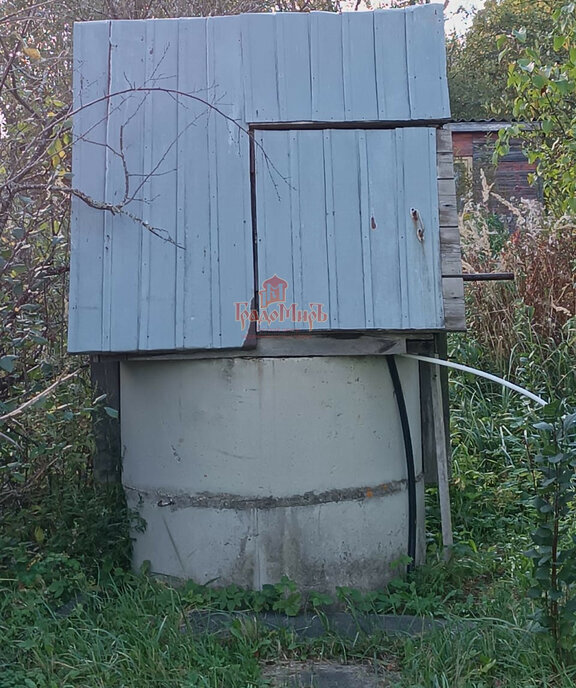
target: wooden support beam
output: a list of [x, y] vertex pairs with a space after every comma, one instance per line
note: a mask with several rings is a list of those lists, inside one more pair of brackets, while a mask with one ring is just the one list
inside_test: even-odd
[[449, 486], [449, 475], [448, 458], [446, 450], [446, 440], [440, 375], [436, 366], [432, 376], [432, 411], [434, 423], [438, 482], [438, 492], [440, 508], [442, 536], [444, 551], [444, 559], [449, 560], [452, 554], [453, 536]]
[[106, 393], [106, 399], [95, 413], [93, 424], [93, 430], [96, 448], [93, 460], [93, 468], [96, 481], [102, 483], [113, 483], [120, 482], [121, 468], [121, 450], [120, 419], [111, 417], [104, 409], [104, 405], [120, 412], [120, 389], [119, 362], [116, 360], [92, 356], [90, 361], [91, 369], [91, 378], [95, 398]]

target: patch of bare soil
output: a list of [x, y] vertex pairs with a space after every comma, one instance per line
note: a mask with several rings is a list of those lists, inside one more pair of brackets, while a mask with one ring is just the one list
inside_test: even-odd
[[381, 663], [359, 664], [340, 664], [336, 662], [322, 661], [308, 661], [304, 662], [290, 661], [285, 661], [263, 667], [263, 675], [268, 681], [271, 688], [393, 688], [399, 684], [399, 673]]

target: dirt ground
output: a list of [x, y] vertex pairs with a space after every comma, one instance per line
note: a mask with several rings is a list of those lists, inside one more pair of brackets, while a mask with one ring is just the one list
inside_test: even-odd
[[263, 670], [263, 675], [270, 683], [271, 688], [393, 688], [398, 684], [400, 674], [381, 663], [353, 664], [342, 665], [336, 662], [320, 661], [297, 662], [289, 661], [265, 666]]

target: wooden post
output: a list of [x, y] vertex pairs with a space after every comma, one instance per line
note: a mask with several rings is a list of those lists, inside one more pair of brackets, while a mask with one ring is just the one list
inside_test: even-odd
[[95, 397], [106, 393], [106, 399], [96, 414], [93, 423], [93, 427], [96, 449], [93, 461], [95, 481], [102, 483], [111, 483], [120, 482], [121, 470], [121, 451], [120, 420], [107, 414], [103, 407], [107, 406], [120, 412], [120, 396], [119, 361], [102, 360], [97, 356], [91, 356], [91, 378]]
[[[434, 415], [436, 411], [433, 403], [432, 390], [437, 373], [440, 377], [442, 407], [441, 412], [444, 425], [444, 432], [448, 470], [448, 475], [451, 475], [450, 413], [449, 408], [448, 369], [425, 362], [419, 361], [420, 402], [422, 447], [422, 458], [425, 484], [430, 485], [436, 485], [438, 473], [437, 463], [436, 438]], [[447, 360], [446, 333], [441, 333], [434, 336], [434, 345], [431, 344], [428, 350], [421, 350], [417, 352], [429, 356], [434, 356], [436, 352], [438, 357]], [[416, 353], [412, 348], [409, 353]]]
[[440, 507], [442, 538], [444, 549], [444, 557], [446, 561], [450, 559], [453, 545], [453, 537], [449, 488], [449, 480], [448, 459], [446, 449], [446, 440], [440, 376], [437, 369], [433, 371], [432, 388], [432, 404], [436, 449], [438, 480], [438, 491]]

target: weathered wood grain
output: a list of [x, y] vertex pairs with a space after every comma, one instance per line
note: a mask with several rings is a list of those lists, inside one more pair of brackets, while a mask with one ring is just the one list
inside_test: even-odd
[[[437, 147], [438, 199], [439, 207], [441, 268], [442, 275], [457, 275], [462, 273], [462, 266], [458, 220], [456, 206], [456, 194], [454, 178], [451, 133], [448, 129], [439, 128], [436, 135]], [[444, 309], [444, 328], [449, 331], [462, 331], [466, 329], [464, 294], [464, 284], [461, 278], [446, 278], [442, 277], [442, 289]]]

